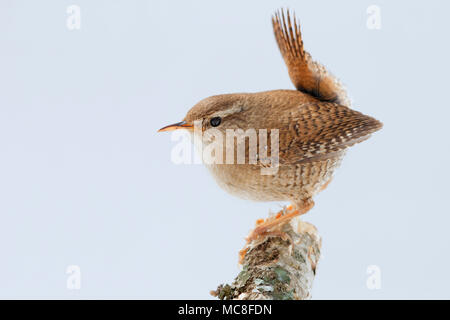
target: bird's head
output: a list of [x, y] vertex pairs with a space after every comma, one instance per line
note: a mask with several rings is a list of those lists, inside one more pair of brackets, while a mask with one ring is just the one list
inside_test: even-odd
[[209, 97], [202, 100], [192, 107], [188, 112], [182, 121], [174, 124], [163, 127], [158, 132], [182, 129], [193, 131], [194, 129], [194, 125], [198, 126], [204, 131], [211, 128], [215, 128], [225, 133], [226, 129], [232, 129], [248, 127], [248, 112], [251, 108], [245, 94], [226, 94], [224, 95], [218, 95]]

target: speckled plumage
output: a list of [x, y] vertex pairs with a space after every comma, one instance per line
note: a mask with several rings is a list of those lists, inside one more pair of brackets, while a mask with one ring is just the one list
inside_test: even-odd
[[272, 20], [276, 40], [284, 60], [288, 68], [289, 75], [297, 90], [278, 90], [255, 93], [224, 94], [207, 98], [201, 101], [188, 112], [183, 123], [191, 124], [200, 120], [204, 131], [211, 128], [210, 119], [214, 117], [221, 117], [221, 124], [216, 128], [225, 134], [226, 129], [279, 129], [279, 171], [273, 175], [262, 175], [260, 171], [262, 163], [248, 164], [248, 151], [245, 164], [208, 164], [208, 169], [221, 187], [232, 194], [247, 199], [259, 201], [291, 201], [297, 209], [305, 208], [307, 212], [312, 206], [312, 197], [324, 188], [332, 178], [332, 174], [339, 165], [347, 148], [366, 139], [374, 132], [381, 128], [382, 124], [373, 118], [351, 109], [349, 100], [345, 90], [338, 80], [321, 65], [313, 61], [310, 55], [304, 51], [299, 27], [296, 23], [292, 24], [290, 14], [276, 13]]
[[[242, 198], [258, 201], [290, 201], [298, 206], [315, 195], [331, 178], [334, 171], [339, 165], [346, 149], [350, 146], [367, 138], [381, 126], [380, 122], [342, 105], [321, 101], [310, 95], [294, 90], [276, 90], [264, 92], [213, 96], [202, 101], [188, 113], [184, 121], [191, 122], [200, 118], [198, 114], [202, 114], [203, 130], [211, 128], [208, 119], [221, 114], [223, 125], [216, 128], [224, 133], [226, 129], [279, 129], [279, 171], [274, 175], [262, 175], [260, 171], [262, 164], [249, 164], [248, 147], [245, 164], [208, 164], [208, 169], [221, 187], [230, 193]], [[224, 116], [224, 110], [236, 110]]]
[[274, 175], [261, 175], [260, 168], [258, 165], [241, 164], [231, 165], [207, 165], [208, 169], [222, 188], [228, 192], [241, 198], [257, 201], [290, 201], [296, 205], [300, 205], [305, 201], [312, 198], [331, 178], [334, 171], [340, 164], [344, 151], [332, 158], [289, 165], [280, 165], [278, 172]]

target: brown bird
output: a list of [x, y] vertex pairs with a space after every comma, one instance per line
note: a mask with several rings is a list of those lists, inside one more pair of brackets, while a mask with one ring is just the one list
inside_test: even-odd
[[[313, 197], [327, 186], [335, 170], [339, 165], [347, 148], [369, 138], [371, 134], [382, 127], [382, 123], [371, 117], [350, 109], [350, 103], [345, 90], [338, 80], [304, 50], [299, 26], [294, 15], [292, 20], [289, 13], [282, 10], [273, 16], [272, 20], [276, 41], [287, 66], [290, 78], [297, 90], [277, 90], [255, 93], [226, 94], [209, 97], [199, 102], [188, 112], [183, 121], [163, 128], [158, 131], [166, 131], [178, 129], [187, 129], [193, 132], [195, 121], [201, 125], [200, 132], [213, 128], [226, 135], [226, 129], [267, 129], [269, 133], [278, 128], [278, 156], [279, 166], [274, 174], [261, 174], [261, 169], [267, 167], [267, 163], [250, 163], [252, 153], [245, 149], [245, 164], [210, 163], [206, 165], [219, 185], [228, 192], [242, 198], [259, 201], [290, 201], [292, 205], [266, 221], [257, 221], [257, 226], [249, 236], [248, 241], [274, 231], [276, 226], [310, 210], [314, 206]], [[272, 145], [268, 150], [268, 159], [275, 153]], [[237, 149], [239, 144], [236, 139], [231, 147]], [[223, 142], [225, 152], [230, 147]], [[250, 138], [246, 137], [246, 141], [250, 144]]]

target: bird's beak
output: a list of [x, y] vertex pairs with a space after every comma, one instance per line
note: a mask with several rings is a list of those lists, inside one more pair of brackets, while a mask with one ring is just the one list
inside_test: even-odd
[[189, 124], [185, 121], [183, 121], [178, 123], [177, 123], [166, 126], [158, 130], [158, 132], [169, 131], [177, 130], [178, 129], [182, 129], [193, 130], [194, 125]]

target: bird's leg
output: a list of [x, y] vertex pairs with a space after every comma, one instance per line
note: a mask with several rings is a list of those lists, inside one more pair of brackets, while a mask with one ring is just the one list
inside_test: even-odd
[[250, 234], [246, 239], [247, 241], [246, 245], [243, 249], [239, 251], [239, 263], [242, 263], [246, 254], [248, 250], [248, 245], [254, 240], [260, 237], [264, 236], [266, 237], [271, 236], [275, 236], [280, 237], [284, 240], [288, 240], [292, 241], [288, 235], [279, 229], [275, 229], [276, 227], [280, 227], [287, 223], [292, 219], [297, 216], [307, 213], [314, 205], [313, 199], [309, 199], [296, 204], [288, 206], [276, 214], [276, 216], [265, 219], [260, 219], [256, 221], [256, 227]]
[[263, 222], [260, 220], [257, 221], [257, 226], [251, 233], [247, 238], [247, 243], [249, 243], [257, 238], [262, 235], [264, 235], [268, 232], [273, 228], [288, 222], [295, 217], [307, 213], [314, 205], [312, 198], [307, 200], [293, 206], [292, 205], [286, 208], [286, 213], [283, 215], [283, 211], [279, 212], [274, 218], [270, 218]]
[[278, 212], [274, 217], [270, 217], [266, 219], [258, 219], [255, 224], [257, 225], [255, 226], [259, 226], [265, 223], [274, 219], [278, 219], [279, 218], [283, 215], [287, 213], [288, 211], [292, 211], [293, 210], [293, 206], [291, 205], [287, 206], [284, 206], [283, 209]]

